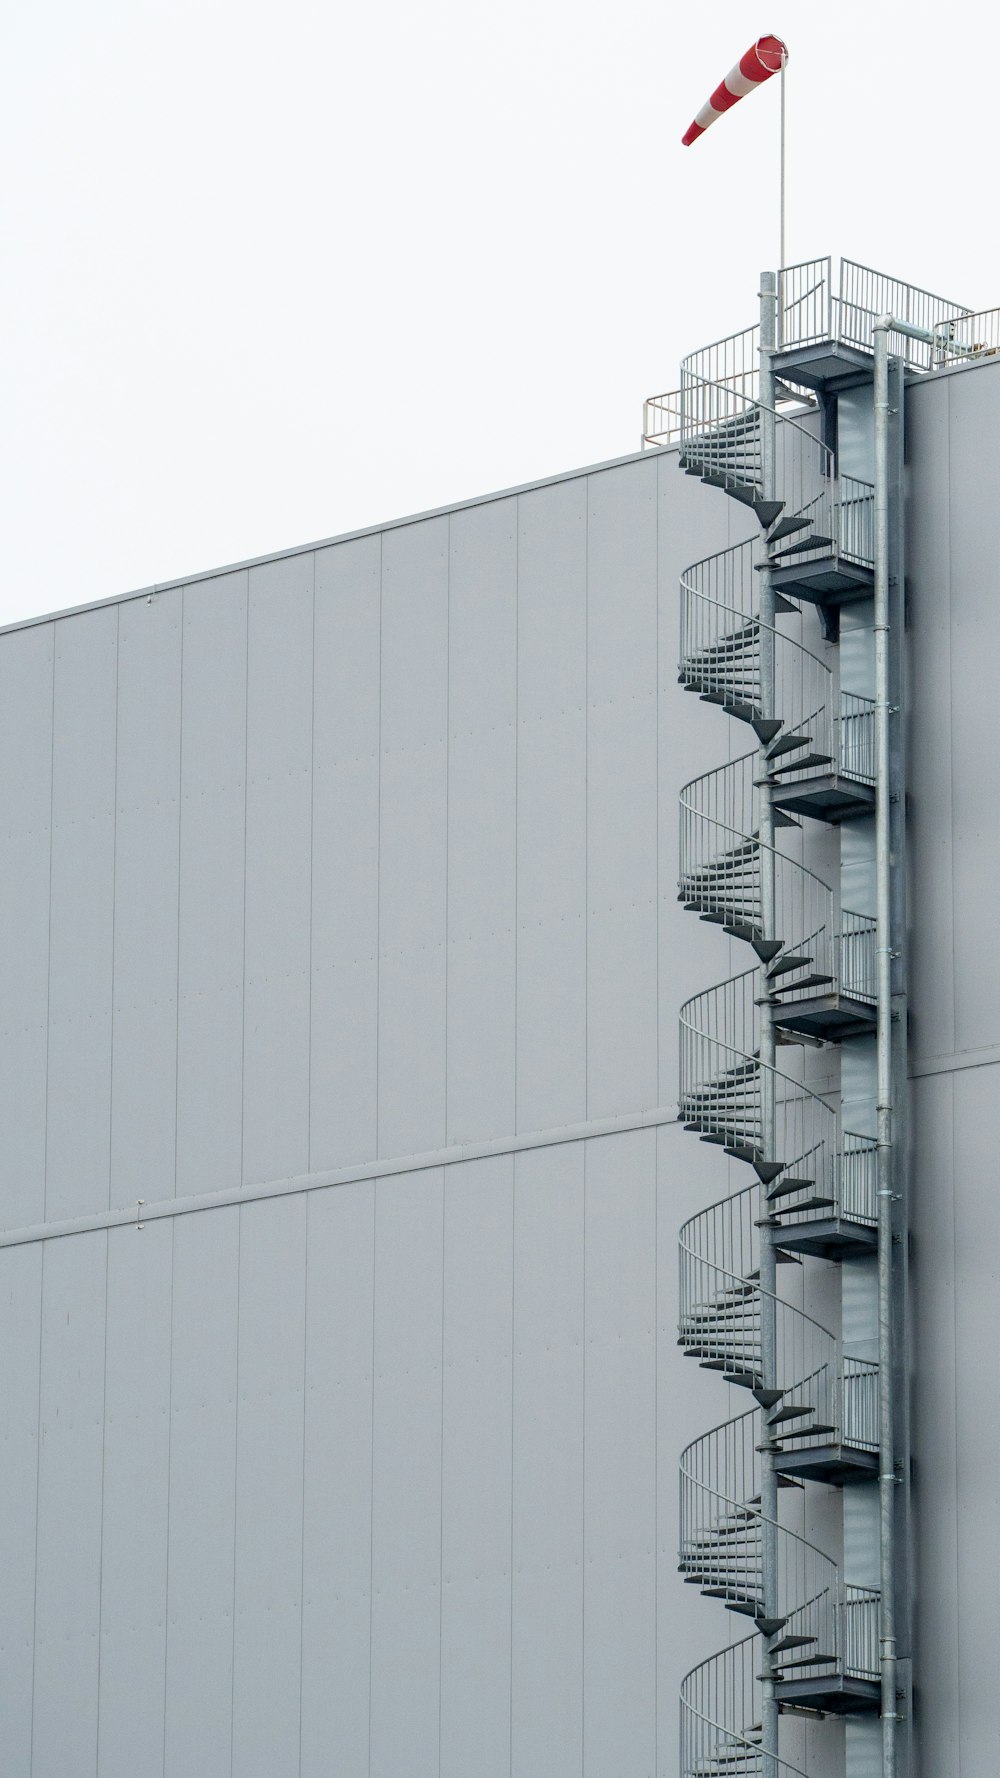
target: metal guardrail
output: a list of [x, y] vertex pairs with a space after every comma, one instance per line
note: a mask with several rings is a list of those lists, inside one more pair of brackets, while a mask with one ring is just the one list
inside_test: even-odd
[[840, 774], [865, 783], [875, 784], [875, 699], [841, 691], [837, 754]]
[[680, 1778], [708, 1778], [708, 1774], [732, 1773], [734, 1778], [766, 1772], [766, 1778], [805, 1778], [800, 1768], [771, 1753], [764, 1764], [761, 1753], [758, 1728], [761, 1718], [760, 1643], [756, 1634], [734, 1644], [697, 1666], [685, 1676], [681, 1688]]
[[874, 1451], [879, 1449], [878, 1426], [878, 1366], [876, 1362], [844, 1356], [842, 1360], [842, 1425], [844, 1442], [852, 1447]]
[[682, 416], [681, 393], [680, 389], [647, 398], [643, 407], [643, 445], [665, 447], [679, 444], [682, 437]]
[[874, 1003], [877, 998], [875, 928], [875, 919], [842, 909], [838, 940], [840, 953], [838, 974], [839, 984], [843, 992], [859, 1000]]
[[[794, 1639], [797, 1650], [810, 1649], [795, 1661], [795, 1678], [825, 1678], [831, 1671], [869, 1680], [879, 1677], [878, 1592], [844, 1583], [837, 1564], [806, 1538], [745, 1503], [759, 1498], [760, 1466], [756, 1452], [757, 1416], [750, 1412], [694, 1442], [681, 1457], [681, 1568], [735, 1608], [751, 1614], [761, 1598], [763, 1542], [768, 1527], [779, 1542], [782, 1556], [774, 1607], [786, 1638]], [[758, 1770], [754, 1737], [759, 1733], [760, 1661], [749, 1664], [743, 1654], [752, 1644], [737, 1642], [691, 1671], [682, 1683], [681, 1770], [684, 1778], [704, 1778], [705, 1774]], [[768, 1770], [793, 1771], [771, 1755]]]
[[[778, 274], [778, 351], [829, 340], [851, 345], [869, 353], [874, 351], [874, 323], [881, 315], [890, 314], [929, 333], [942, 323], [969, 318], [972, 311], [954, 301], [847, 259], [841, 260], [835, 277], [831, 255], [782, 269]], [[934, 367], [933, 348], [925, 342], [894, 332], [890, 337], [890, 351], [902, 357], [910, 369], [924, 370]]]
[[836, 534], [839, 554], [861, 565], [872, 566], [874, 562], [874, 484], [842, 473], [838, 480], [836, 503], [837, 517]]
[[843, 1150], [838, 1159], [837, 1205], [839, 1214], [843, 1217], [875, 1227], [877, 1222], [877, 1142], [873, 1138], [845, 1132]]
[[941, 366], [1000, 355], [1000, 307], [987, 310], [950, 316], [934, 325], [934, 345], [931, 349], [933, 365]]
[[[783, 268], [778, 272], [777, 339], [779, 352], [829, 340], [874, 353], [874, 321], [888, 313], [934, 336], [933, 344], [896, 333], [890, 334], [889, 351], [901, 357], [910, 370], [922, 370], [1000, 353], [1000, 308], [975, 312], [965, 306], [851, 260], [841, 259], [835, 270], [832, 255]], [[757, 362], [759, 330], [756, 325], [699, 348], [682, 360], [682, 384], [694, 379], [727, 386], [735, 397], [753, 401], [759, 393]], [[643, 444], [677, 444], [684, 430], [680, 418], [681, 390], [648, 398], [644, 406]], [[812, 401], [809, 390], [790, 390], [795, 400]]]
[[879, 1592], [870, 1589], [847, 1584], [842, 1608], [844, 1669], [849, 1676], [877, 1681], [880, 1675], [879, 1620]]

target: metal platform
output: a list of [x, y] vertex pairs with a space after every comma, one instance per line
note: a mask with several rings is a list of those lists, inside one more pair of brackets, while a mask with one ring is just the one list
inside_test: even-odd
[[840, 1444], [811, 1445], [801, 1450], [782, 1450], [775, 1458], [775, 1468], [783, 1475], [791, 1479], [819, 1481], [833, 1486], [857, 1481], [869, 1481], [878, 1474], [878, 1458], [876, 1453]]
[[875, 809], [875, 786], [832, 772], [792, 781], [785, 779], [774, 783], [772, 791], [772, 806], [786, 813], [806, 816], [833, 825], [862, 816], [873, 814]]
[[876, 1030], [876, 1012], [873, 1004], [836, 993], [829, 993], [810, 999], [775, 1005], [772, 1016], [775, 1027], [785, 1032], [811, 1039], [833, 1042], [846, 1038], [869, 1034]]
[[[780, 1213], [776, 1211], [775, 1220], [778, 1224], [774, 1232], [775, 1245], [785, 1251], [834, 1261], [846, 1258], [861, 1257], [865, 1252], [877, 1252], [877, 1231], [869, 1225], [844, 1218], [832, 1217], [782, 1224], [778, 1220]], [[787, 1213], [794, 1218], [793, 1210]]]
[[878, 1712], [880, 1708], [880, 1685], [876, 1680], [859, 1679], [842, 1673], [812, 1678], [777, 1680], [774, 1684], [774, 1694], [780, 1710], [790, 1712], [799, 1709], [813, 1713], [818, 1711], [838, 1715]]
[[773, 358], [774, 374], [784, 382], [819, 392], [830, 394], [873, 381], [874, 353], [836, 339], [823, 339], [780, 351]]
[[775, 564], [772, 569], [772, 582], [775, 592], [817, 606], [821, 612], [826, 639], [835, 642], [839, 639], [839, 614], [842, 606], [872, 598], [874, 593], [874, 573], [872, 568], [833, 552], [798, 562], [789, 562], [782, 566]]

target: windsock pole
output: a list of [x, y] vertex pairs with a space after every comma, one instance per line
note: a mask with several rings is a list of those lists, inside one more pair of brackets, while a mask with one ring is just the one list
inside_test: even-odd
[[[779, 272], [783, 270], [786, 264], [785, 254], [786, 250], [786, 79], [787, 51], [783, 45], [780, 72], [780, 232]], [[781, 327], [781, 317], [779, 311], [779, 332]]]
[[682, 138], [683, 146], [691, 146], [721, 116], [776, 73], [780, 73], [780, 182], [779, 259], [781, 268], [785, 263], [785, 144], [786, 136], [785, 71], [788, 58], [787, 48], [783, 41], [772, 34], [766, 34], [756, 40], [719, 84], [693, 120]]

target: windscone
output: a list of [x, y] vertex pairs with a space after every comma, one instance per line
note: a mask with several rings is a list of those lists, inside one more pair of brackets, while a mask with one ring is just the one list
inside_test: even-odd
[[772, 35], [766, 35], [759, 38], [725, 77], [699, 112], [682, 138], [683, 145], [690, 146], [726, 111], [781, 69], [788, 56], [787, 46], [780, 39]]

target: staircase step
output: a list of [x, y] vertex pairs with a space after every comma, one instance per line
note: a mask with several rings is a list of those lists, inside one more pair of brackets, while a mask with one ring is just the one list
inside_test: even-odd
[[805, 1201], [787, 1209], [785, 1214], [794, 1214], [820, 1208], [830, 1208], [835, 1206], [836, 1200], [828, 1197], [814, 1196]]
[[801, 607], [790, 600], [779, 591], [774, 590], [774, 607], [776, 614], [788, 614], [801, 615]]
[[772, 817], [775, 828], [784, 827], [801, 828], [802, 823], [780, 807], [776, 806], [772, 810]]
[[815, 1407], [810, 1404], [783, 1404], [777, 1411], [768, 1418], [767, 1425], [774, 1426], [798, 1418], [802, 1418], [815, 1413]]
[[812, 961], [811, 956], [802, 954], [787, 953], [779, 958], [767, 972], [767, 981], [773, 981], [781, 975], [810, 965]]
[[725, 1147], [724, 1152], [730, 1157], [752, 1165], [758, 1160], [758, 1151], [744, 1144], [732, 1144]]
[[770, 1638], [788, 1622], [787, 1617], [770, 1618], [763, 1615], [763, 1608], [756, 1610], [739, 1602], [728, 1601], [726, 1608], [753, 1618], [756, 1627], [763, 1636]]
[[769, 501], [758, 498], [750, 502], [762, 527], [767, 530], [780, 515], [784, 508], [784, 502], [775, 500]]
[[[822, 1653], [817, 1653], [809, 1656], [804, 1656], [777, 1664], [782, 1672], [797, 1668], [816, 1665], [836, 1665], [837, 1661], [836, 1655], [829, 1655]], [[776, 1677], [780, 1675], [776, 1671]]]
[[781, 951], [784, 942], [779, 939], [766, 939], [762, 938], [750, 941], [755, 952], [762, 963], [766, 965]]
[[784, 982], [779, 992], [783, 994], [790, 994], [810, 987], [828, 986], [834, 983], [835, 979], [832, 975], [818, 972], [814, 972], [798, 980]]
[[834, 539], [828, 535], [818, 534], [813, 534], [769, 555], [769, 560], [773, 563], [782, 564], [800, 554], [813, 550], [833, 547]]
[[728, 936], [734, 937], [744, 941], [751, 941], [755, 938], [761, 936], [761, 928], [757, 925], [753, 925], [745, 921], [737, 921], [725, 924], [724, 929]]
[[783, 538], [811, 528], [814, 523], [813, 519], [794, 514], [790, 514], [781, 518], [779, 523], [769, 534], [767, 541], [769, 546]]
[[784, 773], [807, 770], [819, 765], [833, 764], [833, 756], [820, 753], [810, 753], [803, 758], [799, 758], [784, 765], [774, 768], [772, 776], [779, 776]]
[[787, 732], [778, 735], [767, 751], [766, 758], [770, 760], [793, 751], [797, 751], [811, 744], [811, 736]]
[[751, 720], [751, 725], [762, 746], [767, 746], [781, 730], [783, 724], [781, 719], [757, 717]]
[[766, 1161], [758, 1159], [753, 1164], [758, 1177], [763, 1185], [768, 1186], [783, 1171], [786, 1164], [774, 1161]]
[[815, 1186], [815, 1180], [796, 1176], [790, 1176], [779, 1179], [767, 1193], [767, 1198], [769, 1202], [776, 1200], [784, 1196]]
[[776, 1405], [782, 1398], [783, 1391], [773, 1388], [758, 1387], [751, 1390], [761, 1408], [767, 1411]]
[[809, 1427], [780, 1434], [781, 1443], [791, 1439], [811, 1438], [817, 1435], [836, 1432], [837, 1428], [834, 1424], [820, 1423], [813, 1423]]
[[707, 468], [702, 471], [702, 479], [705, 484], [722, 490], [742, 504], [754, 507], [760, 497], [756, 486], [751, 482], [741, 479], [720, 469]]
[[784, 1651], [788, 1649], [807, 1646], [816, 1644], [817, 1638], [812, 1636], [796, 1634], [789, 1634], [773, 1645], [772, 1654]]

